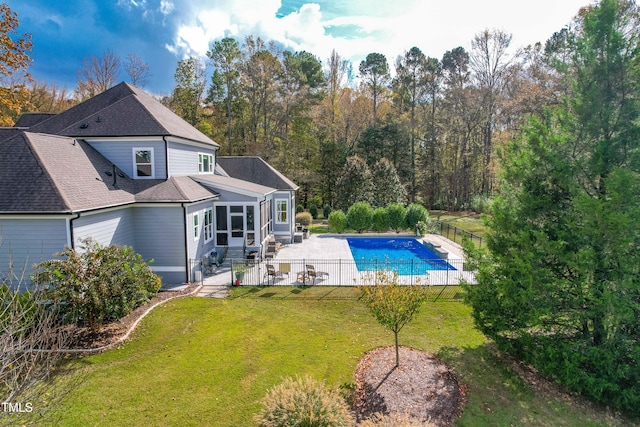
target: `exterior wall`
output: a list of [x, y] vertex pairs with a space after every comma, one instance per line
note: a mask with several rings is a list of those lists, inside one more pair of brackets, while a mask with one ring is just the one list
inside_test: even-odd
[[213, 155], [214, 162], [213, 165], [215, 165], [215, 150], [195, 147], [189, 145], [176, 143], [177, 142], [169, 142], [168, 148], [169, 166], [169, 176], [190, 175], [195, 175], [199, 173], [198, 166], [198, 153], [204, 153]]
[[[213, 202], [210, 201], [187, 206], [187, 231], [188, 253], [189, 259], [198, 259], [208, 253], [215, 249], [215, 214]], [[205, 240], [204, 225], [205, 225], [204, 216], [205, 209], [211, 209], [213, 222], [211, 225], [212, 231], [212, 237], [209, 241]], [[198, 234], [197, 238], [195, 237], [194, 214], [198, 213]]]
[[134, 248], [136, 252], [140, 253], [145, 260], [153, 259], [154, 261], [151, 267], [156, 273], [163, 277], [163, 284], [178, 284], [187, 281], [187, 261], [185, 247], [185, 225], [184, 210], [180, 204], [168, 205], [154, 205], [136, 206], [133, 210], [134, 236], [135, 244]]
[[73, 220], [73, 226], [74, 248], [81, 244], [81, 239], [91, 238], [102, 245], [107, 246], [114, 244], [131, 246], [135, 248], [133, 213], [133, 208], [127, 208], [100, 212], [89, 214], [84, 214], [78, 218]]
[[[117, 139], [112, 141], [101, 140], [87, 141], [90, 145], [102, 154], [126, 174], [131, 178], [135, 178], [134, 169], [133, 148], [153, 148], [153, 156], [155, 179], [166, 179], [166, 152], [165, 143], [162, 139], [126, 140]], [[196, 169], [197, 167], [197, 158], [196, 160]]]
[[[54, 218], [43, 216], [39, 218], [29, 217], [22, 218], [8, 217], [0, 217], [0, 281], [7, 279], [7, 284], [21, 285], [19, 278], [24, 270], [24, 283], [30, 283], [29, 277], [33, 272], [33, 264], [55, 258], [54, 254], [63, 251], [69, 237], [67, 225], [69, 218], [59, 217]], [[9, 264], [13, 262], [13, 279], [7, 276], [11, 269]]]
[[[275, 235], [288, 236], [292, 235], [295, 222], [295, 199], [290, 191], [281, 191], [273, 194], [272, 212], [273, 222], [273, 232]], [[286, 223], [278, 223], [276, 220], [276, 213], [277, 205], [276, 200], [283, 199], [287, 200], [288, 206], [288, 217]]]

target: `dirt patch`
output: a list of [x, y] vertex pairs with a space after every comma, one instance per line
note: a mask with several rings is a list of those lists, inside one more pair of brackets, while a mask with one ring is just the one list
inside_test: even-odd
[[124, 336], [136, 320], [141, 317], [144, 312], [157, 303], [182, 295], [189, 294], [195, 290], [197, 286], [192, 284], [180, 291], [166, 291], [160, 292], [146, 304], [137, 308], [120, 320], [103, 325], [98, 331], [93, 331], [87, 327], [79, 327], [75, 325], [66, 325], [63, 330], [69, 336], [70, 340], [68, 347], [70, 349], [92, 349], [99, 348], [114, 343]]
[[453, 426], [455, 421], [462, 413], [466, 400], [465, 388], [459, 384], [457, 377], [453, 370], [437, 358], [419, 350], [405, 347], [400, 348], [400, 366], [395, 368], [395, 347], [385, 347], [368, 352], [359, 363], [355, 373], [356, 381], [356, 389], [354, 407], [358, 421], [366, 419], [376, 413], [389, 414], [393, 413], [408, 414], [413, 418], [425, 423], [429, 422], [435, 426]]

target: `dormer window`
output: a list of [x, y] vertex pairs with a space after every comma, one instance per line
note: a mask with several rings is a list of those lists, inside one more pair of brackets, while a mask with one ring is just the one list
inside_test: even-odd
[[199, 173], [209, 173], [213, 172], [214, 166], [213, 155], [204, 153], [198, 153], [198, 169]]
[[140, 178], [152, 179], [155, 177], [153, 159], [153, 148], [133, 148], [134, 174], [134, 178]]

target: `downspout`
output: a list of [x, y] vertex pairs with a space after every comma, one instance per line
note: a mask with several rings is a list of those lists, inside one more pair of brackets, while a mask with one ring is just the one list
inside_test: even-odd
[[186, 269], [187, 278], [186, 282], [191, 282], [191, 268], [189, 256], [188, 243], [189, 236], [188, 229], [187, 214], [187, 210], [184, 202], [182, 202], [181, 205], [183, 209], [183, 219], [184, 241]]
[[165, 167], [166, 179], [169, 179], [169, 159], [168, 146], [168, 142], [165, 135], [162, 138], [165, 143]]
[[77, 212], [75, 217], [70, 219], [69, 222], [69, 246], [73, 249], [75, 249], [75, 243], [73, 227], [73, 221], [79, 218], [82, 214], [78, 213]]

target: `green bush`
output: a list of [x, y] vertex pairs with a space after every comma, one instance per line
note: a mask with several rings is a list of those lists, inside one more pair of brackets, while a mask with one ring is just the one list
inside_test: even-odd
[[387, 209], [381, 207], [377, 207], [373, 212], [372, 217], [372, 225], [374, 230], [378, 232], [386, 232], [389, 228], [389, 219]]
[[348, 210], [347, 215], [348, 226], [356, 230], [360, 233], [370, 228], [372, 224], [372, 220], [373, 210], [368, 202], [357, 202], [352, 205]]
[[491, 211], [493, 203], [493, 199], [485, 195], [477, 195], [472, 198], [471, 205], [472, 208], [476, 213], [491, 214]]
[[406, 209], [400, 204], [388, 204], [387, 208], [389, 227], [398, 233], [400, 231], [405, 228], [405, 223]]
[[89, 239], [82, 242], [79, 252], [68, 246], [64, 252], [56, 255], [65, 258], [51, 260], [38, 264], [33, 278], [36, 283], [46, 286], [45, 295], [61, 307], [61, 312], [65, 321], [88, 326], [93, 330], [98, 330], [103, 323], [120, 319], [155, 296], [161, 287], [161, 278], [153, 273], [145, 261], [128, 246], [119, 246], [113, 245], [105, 247]]
[[337, 233], [342, 233], [347, 229], [348, 223], [347, 218], [343, 211], [339, 210], [335, 210], [330, 213], [328, 217], [328, 223], [331, 230]]
[[324, 384], [308, 376], [294, 379], [288, 378], [282, 383], [269, 390], [263, 401], [263, 407], [260, 413], [256, 415], [256, 422], [261, 427], [303, 426], [308, 427], [345, 427], [353, 424], [353, 419], [350, 414], [348, 406], [338, 391], [327, 389]]
[[306, 212], [301, 212], [296, 214], [295, 221], [303, 226], [310, 226], [312, 223], [312, 216], [310, 213]]
[[300, 213], [304, 211], [304, 209], [303, 205], [297, 205], [296, 208], [296, 213]]
[[315, 219], [318, 217], [318, 209], [316, 205], [317, 204], [311, 204], [309, 207], [309, 212], [314, 220]]
[[406, 227], [411, 229], [415, 231], [416, 226], [419, 222], [428, 223], [428, 211], [421, 205], [414, 203], [408, 206], [405, 217], [405, 223]]
[[323, 217], [327, 220], [332, 210], [331, 206], [329, 204], [325, 204], [323, 208]]

